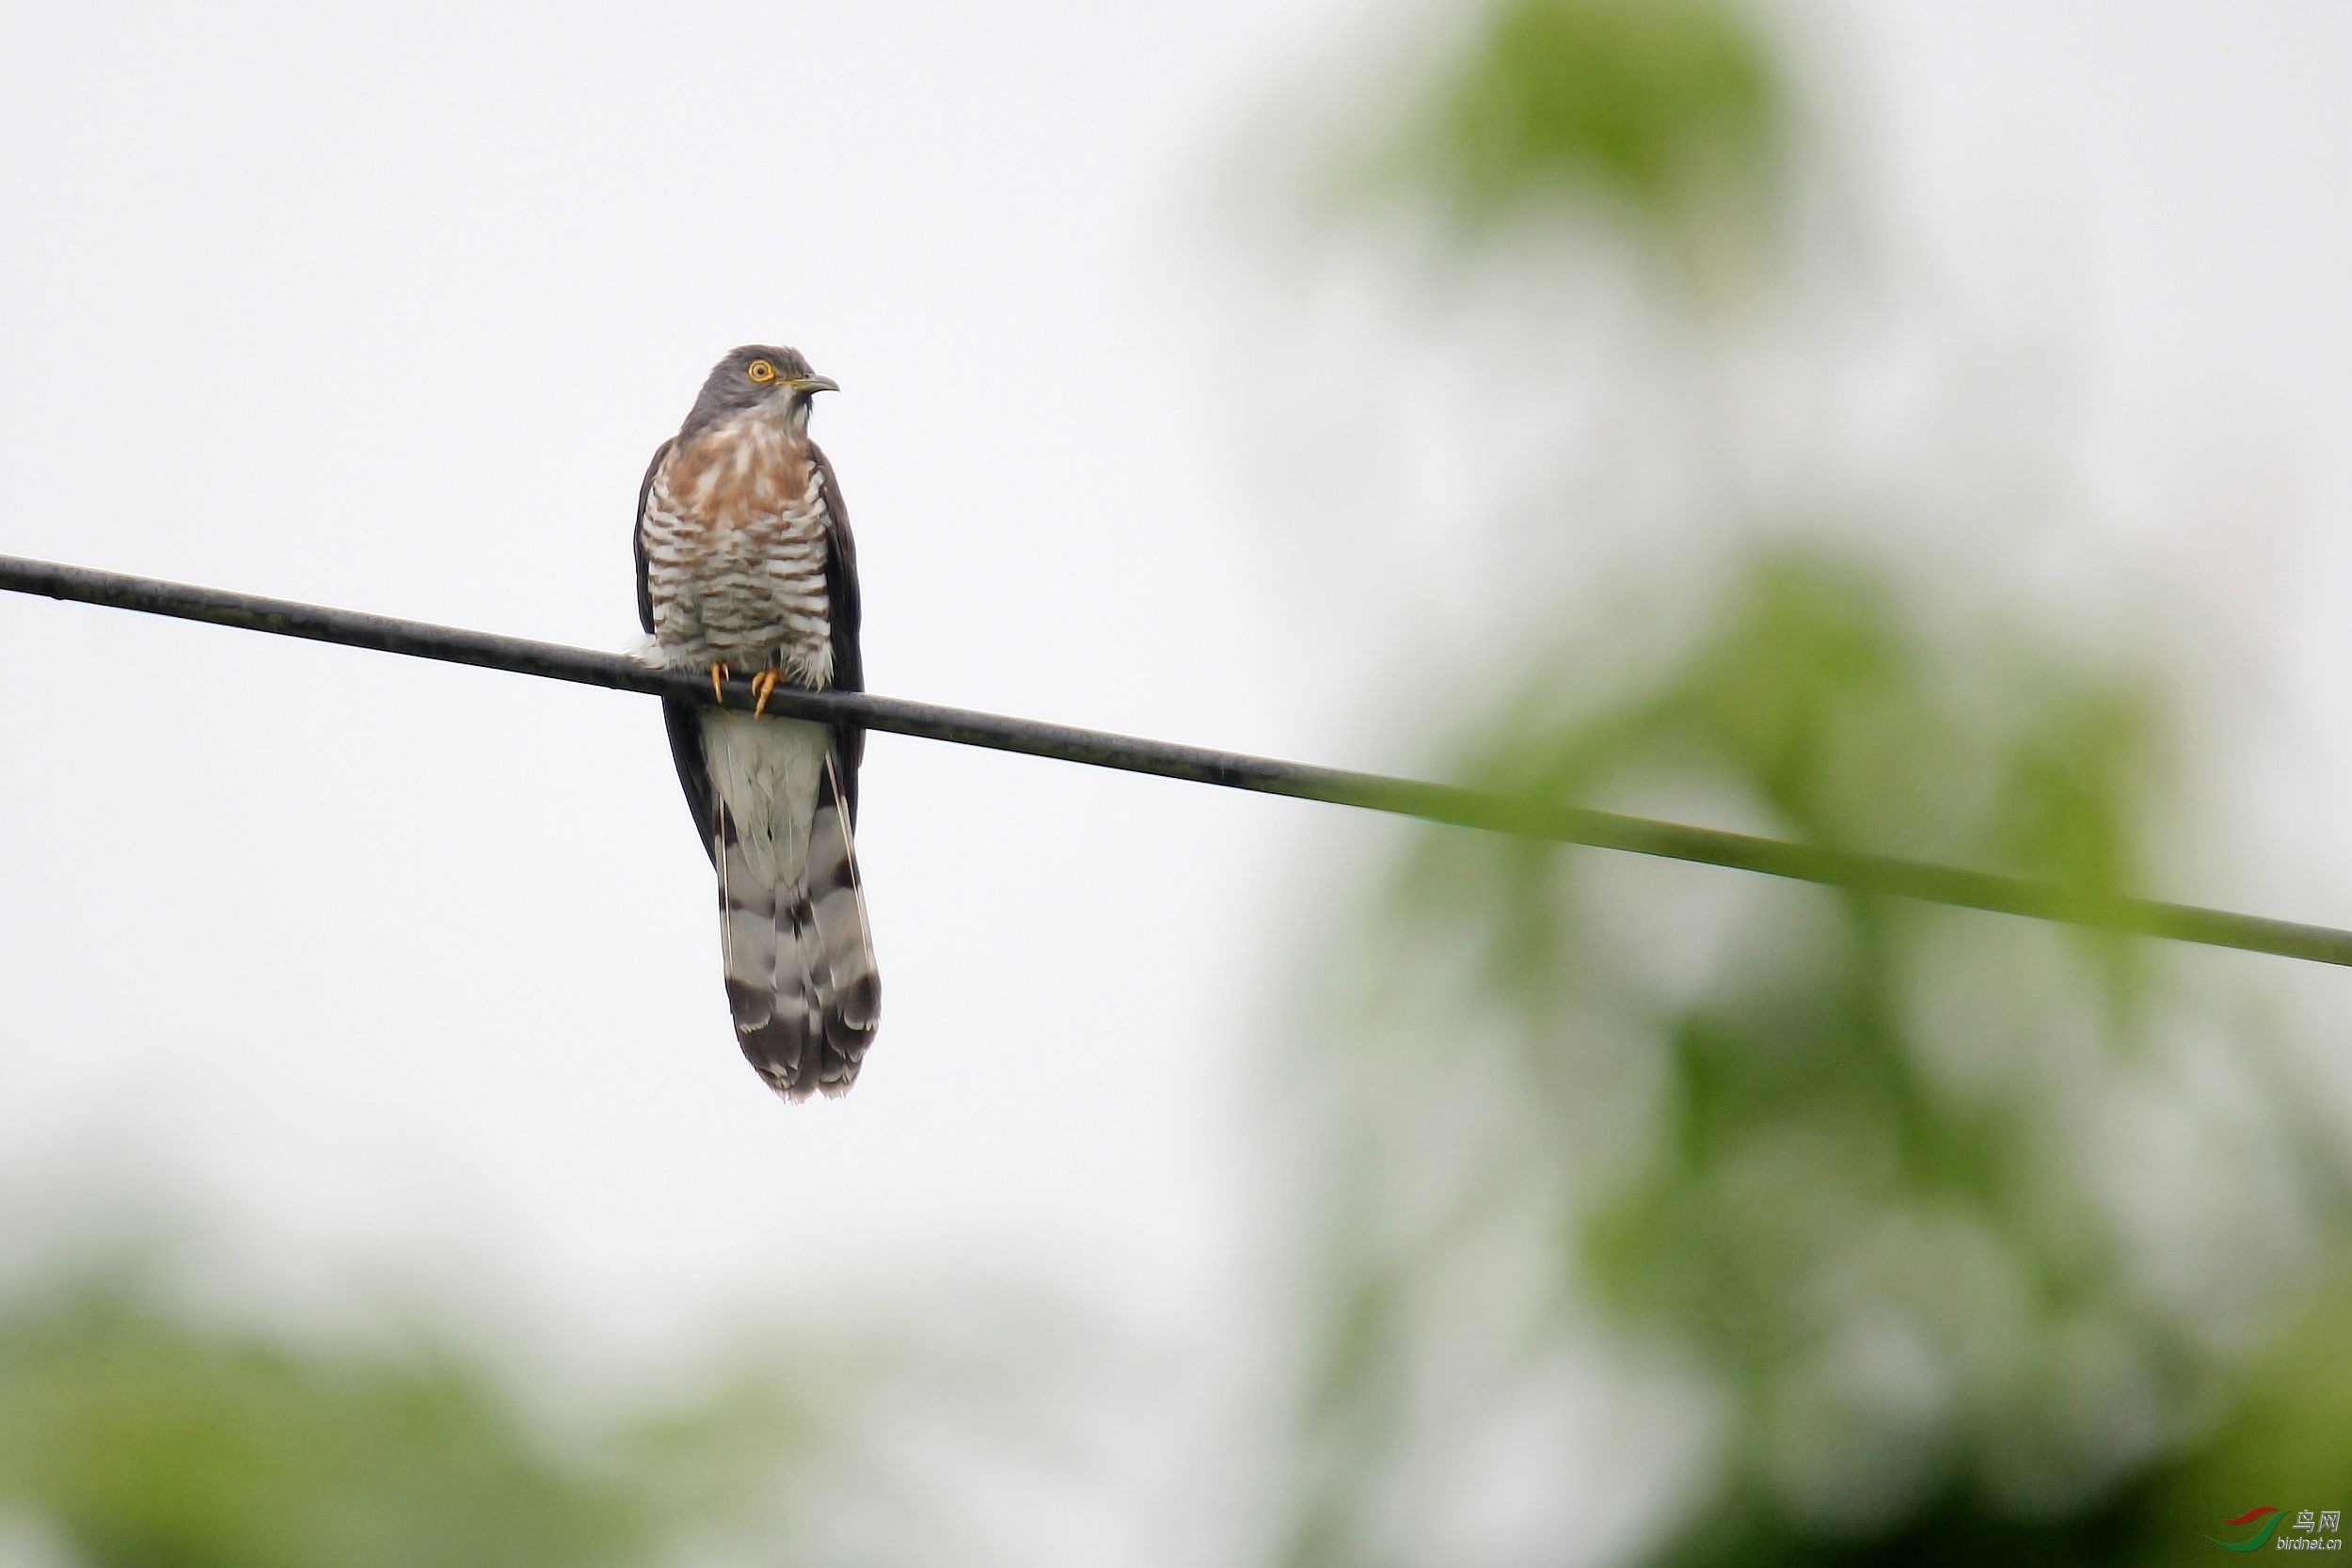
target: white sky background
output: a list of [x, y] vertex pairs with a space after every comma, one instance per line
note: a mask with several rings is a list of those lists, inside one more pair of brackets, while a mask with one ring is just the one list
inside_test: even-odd
[[[1238, 131], [1356, 14], [1339, 4], [874, 6], [612, 9], [10, 8], [0, 15], [0, 448], [13, 478], [0, 549], [611, 648], [635, 631], [627, 530], [642, 465], [729, 345], [787, 341], [846, 388], [816, 415], [858, 529], [876, 690], [1287, 755], [1411, 762], [1362, 684], [1420, 610], [1451, 669], [1476, 644], [1476, 596], [1431, 587], [1399, 518], [1290, 520], [1346, 441], [1286, 444], [1276, 412], [1311, 389], [1323, 429], [1378, 419], [1436, 317], [1366, 335], [1341, 388], [1325, 344], [1227, 296], [1255, 241], [1220, 232], [1213, 192]], [[1305, 807], [878, 736], [869, 747], [860, 849], [886, 983], [883, 1033], [853, 1097], [797, 1111], [772, 1102], [734, 1051], [721, 994], [712, 895], [646, 701], [30, 600], [2, 599], [0, 632], [0, 1213], [21, 1233], [81, 1190], [154, 1195], [220, 1225], [223, 1288], [258, 1298], [334, 1296], [338, 1277], [425, 1275], [518, 1333], [560, 1321], [587, 1350], [661, 1355], [730, 1304], [776, 1296], [835, 1303], [881, 1277], [969, 1261], [1056, 1278], [1175, 1343], [1231, 1314], [1251, 1205], [1248, 1107], [1282, 1058], [1273, 999], [1318, 897], [1302, 872], [1382, 839]], [[1855, 160], [1923, 318], [1959, 341], [2026, 343], [2106, 535], [2236, 699], [2206, 705], [2236, 860], [2199, 865], [2186, 897], [2352, 919], [2352, 864], [2332, 807], [2347, 782], [2352, 571], [2352, 15], [2335, 4], [1909, 4], [1822, 9], [1838, 114], [1869, 132]], [[1332, 497], [1379, 490], [1331, 471]]]
[[[1209, 140], [1298, 19], [1100, 9], [764, 6], [651, 14], [413, 8], [113, 16], [24, 8], [0, 40], [8, 455], [36, 479], [10, 508], [6, 548], [599, 646], [635, 634], [628, 533], [639, 473], [721, 352], [745, 340], [795, 342], [849, 388], [817, 416], [862, 538], [869, 679], [881, 690], [1155, 733], [1270, 745], [1283, 739], [1272, 591], [1241, 554], [1248, 519], [1216, 493], [1199, 449], [1217, 408], [1197, 351], [1166, 326], [1158, 247]], [[712, 900], [652, 708], [641, 701], [25, 602], [8, 607], [6, 904], [9, 996], [0, 1146], [26, 1172], [85, 1138], [130, 1151], [309, 1249], [474, 1254], [611, 1329], [677, 1323], [720, 1293], [911, 1255], [1068, 1259], [1121, 1303], [1152, 1303], [1196, 1275], [1228, 1082], [1249, 1044], [1243, 976], [1283, 806], [880, 738], [870, 748], [862, 855], [886, 973], [887, 1044], [851, 1100], [794, 1112], [771, 1101], [734, 1052], [719, 990]]]

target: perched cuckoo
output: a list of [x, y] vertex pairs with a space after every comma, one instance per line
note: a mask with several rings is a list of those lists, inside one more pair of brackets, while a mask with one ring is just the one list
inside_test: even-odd
[[717, 875], [726, 993], [741, 1052], [775, 1092], [793, 1101], [849, 1089], [878, 1025], [879, 982], [852, 846], [863, 731], [763, 715], [777, 687], [861, 690], [860, 604], [852, 538], [833, 468], [807, 434], [813, 395], [837, 388], [789, 347], [744, 346], [714, 367], [677, 435], [656, 451], [640, 491], [635, 540], [639, 612], [660, 663], [707, 673], [723, 703], [723, 681], [737, 672], [750, 676], [755, 701], [750, 712], [665, 699], [668, 736], [687, 801]]

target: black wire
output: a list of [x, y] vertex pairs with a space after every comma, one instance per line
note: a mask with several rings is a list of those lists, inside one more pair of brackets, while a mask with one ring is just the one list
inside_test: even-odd
[[[775, 692], [769, 712], [1071, 762], [1396, 814], [1440, 823], [1728, 867], [1851, 890], [2008, 913], [2076, 926], [2352, 966], [2352, 932], [2188, 905], [2130, 897], [2044, 881], [1688, 826], [1454, 786], [1281, 761], [866, 694], [804, 691], [782, 686]], [[656, 669], [626, 656], [0, 555], [0, 589], [629, 691], [714, 702], [706, 675]], [[727, 705], [749, 709], [753, 701], [746, 681], [728, 684]]]

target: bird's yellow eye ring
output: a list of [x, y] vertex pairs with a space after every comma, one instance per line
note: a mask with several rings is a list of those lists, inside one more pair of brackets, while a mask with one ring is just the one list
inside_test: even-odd
[[778, 372], [773, 363], [765, 358], [753, 360], [745, 369], [749, 379], [755, 383], [762, 384], [772, 382], [777, 378]]

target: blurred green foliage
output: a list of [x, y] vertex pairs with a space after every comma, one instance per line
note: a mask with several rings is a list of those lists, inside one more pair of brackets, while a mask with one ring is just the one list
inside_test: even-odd
[[96, 1285], [18, 1305], [0, 1320], [0, 1501], [39, 1517], [85, 1560], [109, 1568], [270, 1568], [329, 1563], [360, 1568], [490, 1561], [575, 1567], [647, 1561], [656, 1520], [655, 1499], [625, 1479], [599, 1472], [532, 1433], [479, 1369], [444, 1355], [403, 1360], [297, 1349], [263, 1335], [198, 1327], [152, 1309], [127, 1288]]
[[838, 1365], [808, 1371], [788, 1387], [759, 1368], [744, 1368], [697, 1393], [569, 1433], [519, 1400], [512, 1370], [494, 1358], [421, 1343], [396, 1353], [230, 1324], [165, 1307], [155, 1291], [124, 1274], [80, 1275], [0, 1304], [0, 1519], [27, 1518], [81, 1561], [103, 1568], [387, 1568], [471, 1562], [594, 1568], [675, 1560], [681, 1547], [743, 1527], [770, 1541], [803, 1538], [777, 1507], [803, 1492], [822, 1449], [843, 1437], [844, 1418], [828, 1401], [854, 1382]]
[[[1318, 1080], [1341, 1084], [1321, 1311], [1328, 1358], [1311, 1402], [1311, 1449], [1343, 1457], [1301, 1518], [1294, 1562], [1376, 1561], [1356, 1528], [1432, 1433], [1410, 1387], [1534, 1375], [1555, 1340], [1595, 1331], [1667, 1344], [1728, 1401], [1720, 1503], [1696, 1511], [1688, 1561], [1813, 1560], [1806, 1540], [1867, 1539], [1947, 1493], [1995, 1522], [2090, 1508], [2165, 1452], [2217, 1389], [2195, 1308], [2149, 1291], [2090, 1153], [2101, 1117], [2119, 1096], [2167, 1086], [2152, 1008], [2165, 990], [2138, 950], [2112, 940], [1877, 897], [1632, 864], [1488, 835], [1433, 833], [1400, 869], [1370, 930], [1359, 981], [1375, 1063], [1319, 1062]], [[1956, 649], [1931, 643], [1889, 583], [1821, 553], [1767, 550], [1738, 576], [1692, 649], [1605, 700], [1588, 689], [1611, 660], [1601, 646], [1558, 649], [1466, 745], [1456, 773], [1539, 798], [1618, 801], [1663, 789], [1757, 832], [1903, 851], [2119, 889], [2137, 880], [2139, 819], [2159, 762], [2155, 695], [2015, 633], [1979, 627]], [[1453, 1340], [1464, 1293], [1518, 1337], [1473, 1349]], [[2199, 1173], [2217, 1188], [2235, 1179], [2226, 1160]]]
[[[1742, 1384], [1772, 1376], [1820, 1307], [1822, 1271], [1865, 1264], [1864, 1249], [1934, 1251], [1938, 1229], [1994, 1237], [2051, 1299], [2095, 1291], [2113, 1250], [2076, 1194], [2053, 1190], [2042, 1153], [2079, 1086], [2034, 1038], [1933, 1038], [1936, 973], [1992, 942], [2014, 990], [1999, 1022], [2015, 1026], [2020, 999], [2059, 1012], [2123, 992], [2114, 968], [2132, 947], [2068, 932], [1979, 931], [1980, 920], [1849, 893], [1770, 887], [1742, 897], [1751, 917], [1713, 931], [1701, 975], [1627, 963], [1604, 932], [1615, 911], [1581, 885], [1586, 860], [1526, 843], [1445, 836], [1425, 845], [1395, 892], [1400, 945], [1435, 917], [1481, 955], [1473, 984], [1515, 1011], [1524, 1114], [1564, 1129], [1607, 1093], [1582, 1068], [1594, 1013], [1611, 1036], [1644, 1032], [1646, 1136], [1587, 1216], [1580, 1259], [1603, 1298], [1631, 1318], [1675, 1325]], [[1654, 685], [1585, 714], [1549, 711], [1530, 693], [1473, 750], [1466, 768], [1494, 788], [1549, 799], [1594, 800], [1670, 777], [1766, 832], [1827, 844], [1883, 847], [2116, 889], [2136, 882], [2135, 807], [2152, 768], [2149, 694], [2089, 675], [2043, 651], [2010, 646], [1996, 678], [1963, 685], [1906, 622], [1895, 594], [1851, 567], [1811, 554], [1765, 554], [1708, 619], [1701, 644]], [[1957, 1341], [1975, 1308], [1965, 1270], [1891, 1255], [1890, 1272], [1917, 1282], [1940, 1336]], [[2003, 1083], [1973, 1085], [1967, 1111], [1946, 1103], [1950, 1050], [1997, 1062]], [[2129, 1039], [2131, 1013], [2116, 1008], [2090, 1037], [2107, 1049]], [[1557, 666], [1593, 670], [1602, 659], [1570, 653]], [[1979, 659], [2004, 644], [1989, 633], [1971, 640]]]
[[[1383, 878], [1339, 971], [1341, 1008], [1298, 1078], [1316, 1188], [1299, 1229], [1309, 1360], [1277, 1559], [1295, 1568], [1593, 1559], [1593, 1522], [1559, 1510], [1611, 1456], [1575, 1368], [1621, 1367], [1628, 1425], [1677, 1408], [1707, 1435], [1641, 1528], [1616, 1522], [1617, 1554], [1659, 1564], [2164, 1561], [2211, 1557], [2203, 1533], [2251, 1504], [2338, 1507], [2352, 1470], [2340, 1349], [2352, 1311], [2314, 1285], [2352, 1260], [2344, 1150], [2311, 1131], [2280, 1086], [2271, 1036], [2242, 993], [2149, 944], [1707, 870], [1439, 831]], [[2134, 892], [2150, 882], [2152, 823], [2175, 820], [2172, 696], [2143, 673], [2092, 664], [2072, 637], [1984, 610], [1997, 583], [1905, 583], [1822, 528], [1808, 546], [1751, 546], [1672, 647], [1605, 624], [1634, 585], [1559, 584], [1556, 621], [1592, 635], [1513, 656], [1486, 647], [1463, 690], [1507, 690], [1452, 744], [1443, 772], [1501, 790]], [[1752, 13], [1727, 0], [1492, 0], [1394, 124], [1367, 114], [1375, 158], [1472, 249], [1535, 256], [1626, 233], [1704, 261], [1689, 242], [1788, 227], [1797, 106]], [[1677, 267], [1645, 272], [1658, 306], [1693, 329], [1646, 338], [1645, 352], [1704, 359], [1715, 348], [1706, 293]], [[1710, 503], [1734, 519], [1774, 505], [1730, 476]], [[1678, 363], [1630, 368], [1680, 387], [1722, 384]], [[1617, 420], [1611, 441], [1690, 439]], [[1561, 497], [1581, 529], [1608, 526], [1585, 497]], [[1727, 397], [1715, 420], [1766, 415]], [[1679, 597], [1700, 573], [1663, 571]]]
[[881, 1301], [837, 1318], [797, 1307], [794, 1354], [772, 1348], [772, 1304], [743, 1330], [705, 1340], [699, 1371], [676, 1370], [638, 1386], [597, 1368], [557, 1387], [494, 1340], [465, 1347], [427, 1323], [393, 1338], [240, 1322], [185, 1308], [155, 1273], [169, 1251], [141, 1244], [116, 1262], [38, 1268], [0, 1296], [0, 1564], [102, 1568], [387, 1568], [473, 1562], [577, 1568], [789, 1562], [800, 1568], [1003, 1560], [990, 1489], [963, 1484], [979, 1469], [1006, 1487], [1084, 1476], [1085, 1447], [1061, 1386], [1118, 1349], [1062, 1298], [969, 1275], [905, 1313]]
[[1481, 9], [1458, 58], [1380, 140], [1379, 184], [1428, 198], [1473, 240], [1510, 221], [1556, 213], [1581, 216], [1599, 207], [1679, 252], [1695, 239], [1770, 214], [1790, 135], [1788, 92], [1772, 52], [1751, 15], [1727, 0], [1509, 0]]

